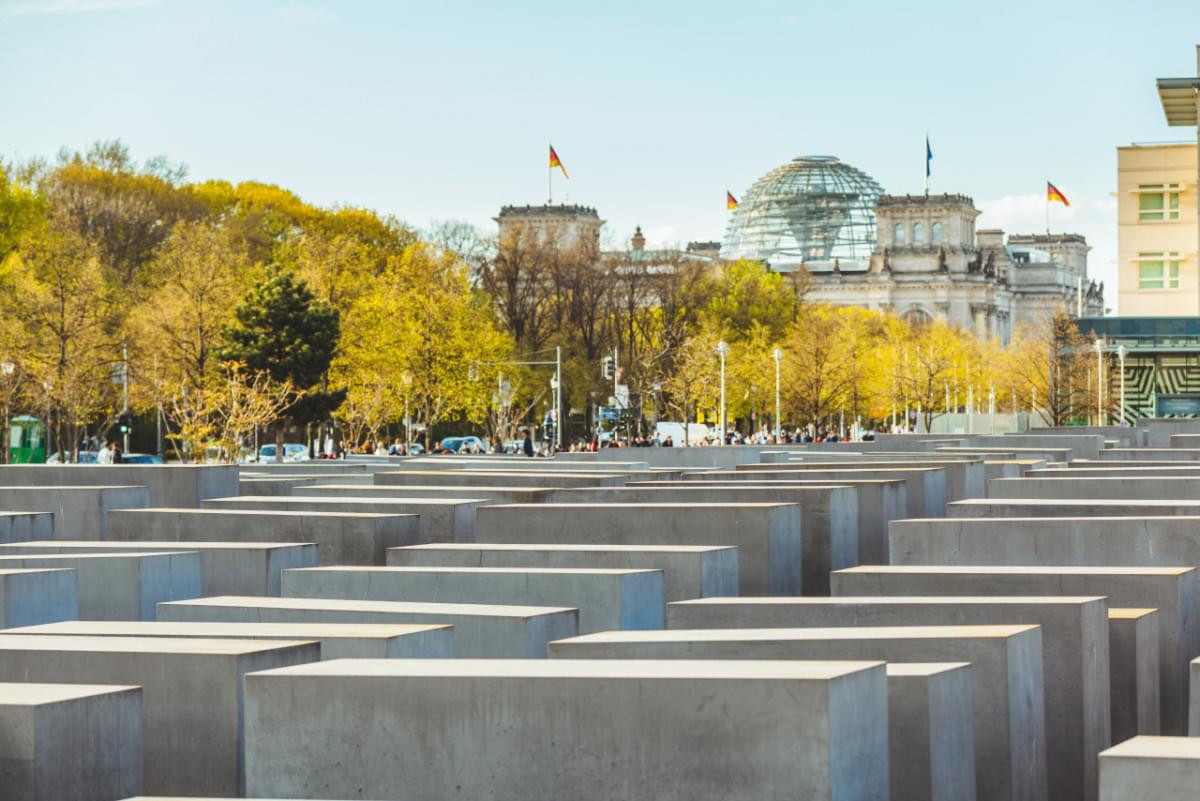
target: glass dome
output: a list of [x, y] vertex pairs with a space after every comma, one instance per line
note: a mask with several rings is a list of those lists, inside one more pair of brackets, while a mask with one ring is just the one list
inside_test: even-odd
[[830, 264], [836, 259], [843, 266], [866, 265], [876, 242], [874, 208], [884, 189], [870, 176], [832, 156], [808, 156], [797, 158], [772, 170], [756, 181], [744, 195], [732, 215], [721, 250], [722, 259], [759, 259], [778, 269], [786, 270], [804, 264]]

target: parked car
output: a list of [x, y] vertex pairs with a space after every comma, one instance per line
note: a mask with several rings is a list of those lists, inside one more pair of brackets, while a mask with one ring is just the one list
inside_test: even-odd
[[164, 463], [162, 458], [154, 454], [132, 453], [122, 454], [122, 464], [140, 464], [144, 465], [151, 464], [160, 465]]
[[[284, 443], [283, 448], [283, 462], [287, 463], [309, 461], [308, 447], [298, 443]], [[276, 461], [276, 445], [272, 443], [261, 446], [258, 453], [258, 463], [271, 463]]]
[[440, 445], [440, 449], [447, 452], [466, 454], [486, 452], [486, 445], [479, 437], [473, 436], [465, 436], [463, 437], [448, 437], [443, 439]]
[[[72, 463], [82, 464], [96, 464], [98, 452], [93, 450], [78, 451], [78, 459]], [[56, 464], [71, 463], [70, 455], [62, 452], [55, 452], [46, 461], [47, 464]]]

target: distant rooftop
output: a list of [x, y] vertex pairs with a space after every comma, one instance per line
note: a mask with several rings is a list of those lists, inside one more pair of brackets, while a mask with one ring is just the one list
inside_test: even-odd
[[1009, 244], [1059, 243], [1066, 243], [1070, 242], [1086, 244], [1086, 238], [1082, 235], [1070, 233], [1054, 234], [1038, 234], [1009, 234]]
[[587, 217], [598, 218], [598, 214], [595, 208], [578, 205], [566, 205], [544, 204], [546, 205], [502, 206], [499, 217]]
[[972, 198], [961, 194], [934, 194], [932, 195], [884, 195], [880, 196], [877, 203], [878, 207], [891, 206], [928, 205], [963, 204], [973, 204]]

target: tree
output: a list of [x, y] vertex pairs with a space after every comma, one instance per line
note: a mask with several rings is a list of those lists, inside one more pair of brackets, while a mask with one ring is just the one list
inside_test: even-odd
[[[288, 271], [272, 268], [265, 279], [255, 285], [235, 312], [236, 325], [223, 327], [222, 334], [226, 343], [221, 352], [222, 360], [243, 363], [250, 372], [265, 372], [277, 383], [289, 382], [295, 389], [286, 412], [288, 418], [301, 425], [324, 420], [345, 400], [345, 390], [328, 390], [325, 379], [336, 350], [340, 331], [339, 313], [325, 303], [315, 300], [307, 286]], [[278, 427], [276, 433], [276, 461], [282, 461], [283, 427]]]
[[1031, 325], [1020, 327], [1003, 360], [1005, 371], [1015, 378], [1014, 389], [1020, 393], [1021, 401], [1034, 408], [1046, 424], [1052, 426], [1066, 425], [1092, 405], [1092, 394], [1089, 390], [1089, 344], [1065, 309], [1060, 308], [1043, 316]]
[[718, 323], [731, 341], [749, 336], [754, 325], [766, 326], [772, 339], [779, 338], [794, 319], [795, 298], [781, 274], [772, 271], [758, 261], [735, 261], [721, 266], [708, 311], [710, 319]]
[[785, 355], [782, 370], [784, 376], [783, 387], [784, 401], [789, 408], [795, 409], [802, 421], [820, 424], [830, 421], [836, 411], [840, 410], [850, 383], [846, 344], [842, 341], [840, 319], [831, 307], [806, 305], [799, 311], [796, 321], [787, 328], [782, 344]]
[[909, 382], [907, 396], [916, 403], [924, 423], [924, 430], [928, 433], [938, 405], [943, 405], [943, 412], [950, 411], [945, 402], [946, 388], [953, 370], [969, 346], [965, 338], [974, 336], [958, 331], [941, 322], [931, 322], [917, 327], [913, 335], [914, 357], [907, 377]]
[[719, 337], [714, 330], [708, 329], [686, 339], [679, 349], [676, 360], [675, 370], [665, 385], [666, 405], [675, 412], [683, 422], [685, 440], [690, 441], [689, 424], [700, 408], [712, 408], [719, 403], [719, 360], [715, 350]]

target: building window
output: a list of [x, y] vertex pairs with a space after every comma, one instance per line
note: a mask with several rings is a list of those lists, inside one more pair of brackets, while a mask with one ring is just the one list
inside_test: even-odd
[[942, 223], [934, 223], [931, 230], [932, 238], [932, 242], [935, 244], [941, 243], [942, 239]]
[[894, 242], [898, 244], [904, 244], [906, 237], [906, 233], [904, 223], [895, 224], [894, 233]]
[[1180, 184], [1156, 184], [1154, 185], [1140, 185], [1138, 189], [1139, 222], [1154, 221], [1168, 221], [1180, 219]]
[[1179, 275], [1180, 257], [1179, 253], [1139, 253], [1138, 260], [1138, 289], [1178, 289], [1180, 285]]
[[903, 313], [902, 318], [911, 326], [915, 328], [927, 325], [933, 322], [933, 317], [925, 310], [919, 307], [911, 307]]
[[916, 222], [913, 227], [913, 243], [924, 243], [924, 225], [920, 222]]

